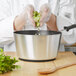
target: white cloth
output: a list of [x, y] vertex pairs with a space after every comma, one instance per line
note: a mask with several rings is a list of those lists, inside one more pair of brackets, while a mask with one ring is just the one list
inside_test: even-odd
[[68, 32], [64, 30], [65, 31], [61, 31], [64, 27], [65, 26], [69, 26], [73, 24], [76, 24], [75, 13], [76, 6], [75, 5], [76, 3], [74, 3], [74, 0], [60, 0], [60, 6], [58, 12], [59, 10], [59, 15], [57, 17], [57, 23], [58, 29], [62, 32], [62, 36], [63, 38], [67, 43], [68, 44], [74, 44], [76, 41], [76, 28], [72, 29], [69, 31]]
[[[31, 4], [36, 8], [34, 9], [39, 11], [41, 5], [46, 3], [50, 3], [50, 5], [52, 13], [56, 15], [57, 16], [58, 15], [60, 17], [62, 17], [62, 21], [58, 19], [61, 19], [59, 18], [58, 17], [57, 25], [59, 30], [61, 30], [63, 26], [68, 26], [74, 23], [75, 23], [74, 12], [74, 8], [75, 6], [73, 0], [60, 0], [60, 3], [59, 0], [0, 0], [0, 29], [1, 27], [0, 32], [0, 42], [4, 41], [2, 42], [8, 41], [9, 43], [9, 39], [10, 41], [13, 37], [13, 23], [14, 17], [22, 12], [25, 7], [29, 4]], [[71, 33], [69, 31], [68, 34], [69, 32], [68, 36], [65, 31], [66, 37], [64, 34], [63, 37], [67, 43], [68, 41], [68, 39], [70, 35], [76, 36], [75, 35], [75, 34], [76, 33], [72, 32], [76, 30], [72, 30]], [[64, 18], [66, 22], [62, 24], [63, 23], [59, 23], [64, 21], [63, 20]], [[25, 28], [30, 29], [28, 28], [32, 29], [31, 28], [29, 28], [33, 26], [28, 26]], [[73, 40], [74, 40], [73, 44], [75, 41], [75, 39], [70, 38]], [[63, 32], [62, 32], [63, 34], [65, 33]], [[58, 14], [59, 11], [59, 15]]]

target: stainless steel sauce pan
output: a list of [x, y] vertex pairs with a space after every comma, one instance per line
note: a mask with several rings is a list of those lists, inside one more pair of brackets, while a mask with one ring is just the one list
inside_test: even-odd
[[[44, 61], [48, 61], [55, 60], [57, 55], [60, 43], [61, 37], [61, 32], [55, 31], [47, 31], [41, 30], [43, 31], [33, 30], [27, 30], [23, 31], [18, 31], [14, 32], [15, 42], [16, 46], [17, 56], [18, 56], [20, 60], [29, 61], [40, 62]], [[73, 26], [65, 27], [64, 26], [64, 30], [70, 31], [69, 30], [76, 27], [76, 25], [71, 25]]]

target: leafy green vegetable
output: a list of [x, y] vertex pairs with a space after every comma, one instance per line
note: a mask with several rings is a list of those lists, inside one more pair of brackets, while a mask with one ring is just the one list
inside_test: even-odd
[[40, 13], [39, 13], [36, 11], [34, 11], [33, 14], [33, 18], [35, 22], [37, 28], [38, 27], [40, 26], [40, 17], [41, 17]]
[[19, 65], [15, 65], [16, 61], [17, 62], [19, 61], [15, 59], [17, 58], [11, 58], [11, 56], [5, 56], [3, 50], [1, 50], [0, 53], [0, 74], [1, 74], [11, 71], [16, 68], [17, 68], [17, 69], [21, 67]]

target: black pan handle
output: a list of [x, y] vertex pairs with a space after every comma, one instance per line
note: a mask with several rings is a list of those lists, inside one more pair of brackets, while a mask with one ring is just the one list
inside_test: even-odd
[[74, 24], [70, 26], [65, 27], [67, 26], [64, 27], [64, 30], [69, 31], [71, 29], [76, 28], [76, 24]]

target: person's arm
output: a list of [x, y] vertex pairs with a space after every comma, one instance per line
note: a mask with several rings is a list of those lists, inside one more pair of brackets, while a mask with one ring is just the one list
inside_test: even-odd
[[50, 8], [52, 14], [51, 15], [49, 21], [46, 23], [47, 25], [48, 30], [58, 31], [57, 24], [57, 20], [58, 8], [59, 7], [58, 4], [58, 0], [50, 0], [50, 4], [49, 2], [50, 6], [51, 10]]
[[32, 16], [33, 16], [34, 7], [32, 5], [28, 5], [21, 14], [15, 17], [14, 22], [14, 30], [19, 31], [17, 30], [22, 30], [23, 27], [26, 23], [27, 25], [27, 20], [28, 18], [31, 22], [33, 26], [34, 25], [35, 27], [35, 23]]
[[[56, 20], [57, 12], [56, 12], [58, 10], [55, 9], [57, 5], [57, 0], [51, 0], [53, 1], [49, 0], [51, 1], [47, 4], [43, 4], [40, 9], [41, 15], [40, 23], [41, 27], [45, 22], [47, 25], [48, 30], [57, 31], [58, 31], [57, 24], [56, 25]], [[51, 7], [52, 6], [54, 7]], [[55, 10], [56, 10], [56, 11], [55, 11]]]
[[27, 23], [26, 22], [25, 14], [21, 14], [19, 15], [14, 18], [13, 25], [15, 31], [22, 30], [23, 26]]
[[56, 20], [56, 16], [53, 14], [51, 14], [51, 16], [48, 22], [46, 23], [47, 25], [48, 30], [57, 31], [58, 31]]

